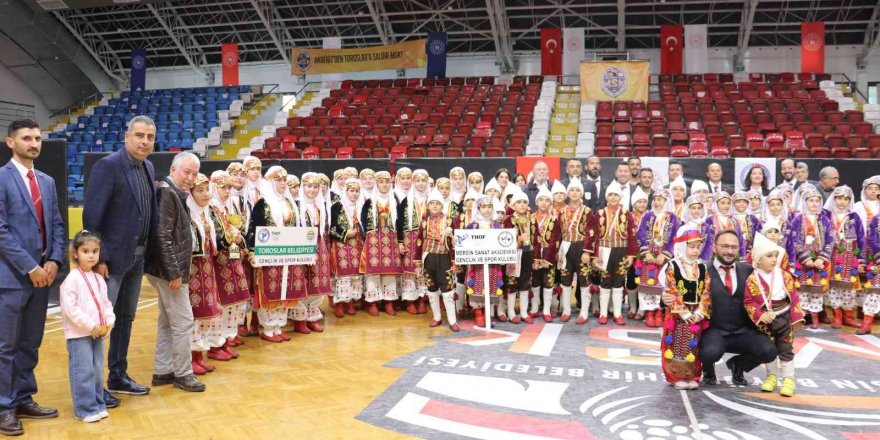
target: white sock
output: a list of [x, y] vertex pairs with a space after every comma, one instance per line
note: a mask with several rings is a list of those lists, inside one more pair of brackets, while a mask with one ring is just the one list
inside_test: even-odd
[[600, 288], [599, 301], [599, 311], [601, 317], [607, 317], [608, 306], [611, 295], [611, 289]]
[[589, 311], [591, 303], [591, 294], [588, 287], [582, 287], [579, 289], [581, 305], [579, 316], [583, 318], [587, 318]]
[[442, 321], [440, 302], [439, 298], [441, 293], [436, 291], [434, 292], [428, 292], [428, 296], [431, 309], [433, 316], [434, 321]]
[[765, 364], [764, 365], [767, 375], [774, 375], [778, 376], [779, 374], [778, 360], [773, 360], [772, 362]]
[[539, 307], [541, 302], [540, 299], [541, 291], [541, 287], [532, 287], [531, 290], [532, 297], [531, 300], [531, 306], [529, 312], [533, 314], [538, 312]]
[[[449, 325], [455, 325], [457, 322], [455, 304], [454, 295], [454, 291], [442, 292], [443, 301], [445, 306], [447, 319]], [[437, 316], [439, 316], [439, 304], [438, 307]]]
[[623, 287], [618, 288], [614, 288], [611, 290], [612, 294], [613, 313], [615, 318], [623, 316], [622, 315], [623, 291]]
[[527, 318], [529, 314], [529, 290], [524, 290], [519, 292], [520, 304], [520, 316], [523, 318]]
[[499, 296], [497, 296], [498, 301], [495, 303], [497, 307], [497, 313], [498, 317], [505, 316], [506, 318], [507, 314], [506, 313], [507, 301], [504, 294]]
[[786, 362], [780, 362], [781, 366], [780, 367], [780, 371], [783, 378], [794, 378], [795, 369], [794, 365], [794, 361], [790, 361]]
[[543, 310], [542, 309], [543, 315], [551, 315], [551, 306], [553, 302], [553, 288], [542, 288]]
[[455, 288], [455, 292], [458, 296], [458, 299], [456, 301], [456, 310], [464, 310], [467, 296], [466, 293], [466, 289], [465, 285], [461, 283], [457, 283]]
[[[592, 308], [591, 312], [595, 312], [596, 310], [601, 308], [600, 294], [591, 294], [592, 302]], [[607, 304], [606, 306], [606, 311], [607, 309]], [[600, 309], [600, 314], [602, 314]]]
[[560, 301], [561, 302], [563, 311], [561, 312], [565, 315], [571, 315], [571, 290], [572, 290], [571, 286], [563, 286]]
[[512, 318], [516, 315], [515, 309], [516, 301], [516, 292], [509, 292], [507, 300], [507, 315]]

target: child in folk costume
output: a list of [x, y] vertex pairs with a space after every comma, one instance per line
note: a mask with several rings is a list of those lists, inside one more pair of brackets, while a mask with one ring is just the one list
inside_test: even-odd
[[[522, 320], [529, 324], [533, 323], [529, 311], [529, 295], [532, 283], [534, 255], [533, 250], [533, 237], [536, 233], [536, 220], [530, 211], [528, 197], [523, 191], [518, 191], [511, 198], [513, 212], [505, 221], [505, 228], [512, 228], [517, 230], [517, 244], [518, 254], [517, 263], [508, 265], [506, 269], [507, 285], [507, 313], [512, 323], [517, 324]], [[520, 311], [519, 317], [516, 315], [515, 308], [517, 292], [519, 297]]]
[[331, 204], [339, 201], [344, 195], [344, 186], [346, 178], [344, 169], [338, 169], [333, 172], [332, 181], [330, 187]]
[[463, 197], [468, 190], [465, 170], [460, 167], [453, 167], [449, 173], [449, 178], [451, 185], [451, 189], [448, 198], [457, 204], [461, 203]]
[[[232, 162], [227, 167], [227, 172], [231, 178], [232, 184], [230, 191], [230, 195], [231, 205], [235, 213], [241, 215], [242, 222], [239, 228], [242, 236], [246, 235], [250, 220], [251, 211], [247, 206], [245, 201], [244, 190], [245, 183], [247, 179], [244, 165], [238, 162]], [[239, 323], [238, 332], [238, 337], [255, 336], [259, 336], [259, 325], [255, 310], [253, 306], [252, 292], [246, 303], [245, 315]], [[246, 277], [249, 287], [253, 284], [253, 270], [247, 258], [243, 258], [242, 264], [245, 271]], [[248, 329], [247, 318], [247, 313], [251, 313], [251, 330]]]
[[[644, 316], [638, 312], [640, 307], [638, 301], [637, 278], [635, 274], [635, 264], [628, 268], [625, 284], [627, 294], [628, 318], [640, 321], [644, 319]], [[648, 207], [648, 194], [644, 192], [640, 186], [632, 193], [630, 200], [633, 218], [637, 233], [642, 220], [646, 215]], [[639, 244], [637, 236], [637, 245]]]
[[396, 170], [394, 178], [394, 194], [399, 207], [403, 203], [404, 199], [409, 195], [413, 182], [413, 174], [412, 170], [406, 167], [402, 167]]
[[365, 274], [366, 286], [366, 297], [369, 313], [374, 316], [378, 316], [377, 301], [385, 301], [385, 312], [390, 315], [395, 315], [394, 302], [399, 299], [395, 280], [402, 272], [400, 253], [407, 251], [402, 244], [398, 245], [398, 238], [394, 228], [397, 218], [397, 209], [391, 186], [391, 175], [386, 171], [381, 171], [376, 174], [376, 189], [371, 198], [366, 201], [361, 212], [361, 227], [365, 236], [365, 243], [361, 259], [361, 272]]
[[661, 282], [666, 292], [675, 295], [675, 299], [669, 306], [665, 314], [661, 344], [661, 365], [667, 381], [678, 389], [696, 389], [702, 373], [702, 367], [698, 353], [699, 341], [702, 331], [707, 327], [711, 312], [710, 277], [706, 263], [698, 259], [704, 243], [700, 228], [693, 224], [685, 223], [678, 229], [674, 243], [674, 258], [667, 263], [662, 272]]
[[449, 218], [455, 218], [458, 214], [460, 210], [459, 201], [454, 200], [451, 196], [451, 190], [452, 186], [451, 181], [447, 178], [442, 177], [437, 179], [435, 186], [440, 193], [444, 200], [444, 211], [448, 219]]
[[682, 219], [687, 208], [686, 203], [687, 187], [683, 177], [679, 176], [669, 184], [669, 189], [672, 196], [672, 212], [678, 219]]
[[[252, 287], [254, 294], [254, 305], [262, 328], [261, 339], [271, 342], [289, 341], [291, 337], [280, 330], [286, 325], [289, 310], [296, 306], [298, 302], [307, 298], [307, 283], [304, 266], [296, 265], [286, 266], [263, 266], [254, 269], [254, 283]], [[280, 227], [292, 227], [300, 224], [295, 203], [288, 195], [286, 181], [287, 172], [281, 166], [273, 166], [266, 173], [261, 192], [262, 197], [254, 207], [246, 239], [247, 247], [252, 250], [256, 242], [257, 228], [261, 226]], [[251, 266], [255, 263], [253, 254], [250, 254]]]
[[493, 177], [486, 185], [484, 191], [481, 191], [480, 194], [484, 193], [488, 196], [493, 200], [500, 199], [502, 191], [501, 187]]
[[361, 184], [361, 198], [368, 199], [372, 197], [375, 186], [375, 175], [376, 173], [373, 169], [365, 168], [360, 171], [358, 176], [360, 180]]
[[759, 220], [763, 221], [763, 195], [760, 191], [752, 190], [747, 192], [750, 202], [750, 209], [753, 215], [755, 215]]
[[647, 327], [660, 327], [663, 321], [662, 312], [660, 308], [660, 295], [663, 290], [660, 280], [663, 266], [673, 258], [673, 249], [674, 241], [679, 225], [679, 219], [671, 212], [674, 208], [671, 191], [666, 189], [655, 190], [652, 210], [647, 213], [640, 224], [637, 236], [641, 258], [635, 264], [636, 274], [638, 281], [638, 302], [640, 306], [639, 313], [644, 313]]
[[342, 185], [343, 194], [338, 202], [334, 203], [331, 209], [329, 234], [331, 241], [331, 252], [333, 264], [335, 270], [333, 295], [334, 315], [340, 319], [344, 314], [355, 315], [355, 302], [360, 300], [363, 295], [363, 278], [360, 272], [360, 259], [363, 249], [363, 239], [359, 223], [359, 218], [363, 203], [360, 197], [361, 182], [355, 178], [348, 178]]
[[211, 205], [216, 233], [217, 256], [214, 260], [218, 295], [222, 312], [222, 335], [226, 342], [222, 349], [232, 356], [237, 358], [237, 354], [230, 348], [244, 344], [238, 335], [237, 327], [246, 317], [248, 303], [251, 299], [249, 280], [243, 262], [248, 257], [241, 228], [243, 217], [236, 210], [231, 197], [231, 177], [224, 171], [215, 171], [211, 176]]
[[[586, 272], [583, 268], [583, 256], [592, 254], [592, 249], [584, 246], [585, 240], [595, 234], [594, 216], [589, 208], [584, 203], [584, 193], [582, 184], [579, 179], [574, 179], [569, 183], [567, 192], [569, 200], [569, 204], [565, 206], [559, 219], [561, 225], [562, 239], [557, 260], [557, 266], [560, 271], [560, 282], [561, 286], [560, 301], [562, 308], [561, 322], [566, 322], [570, 319], [572, 291], [575, 287], [575, 279], [579, 289], [581, 304], [580, 314], [576, 322], [582, 324], [586, 322], [591, 298]], [[544, 320], [548, 322], [552, 320], [552, 316], [545, 313]]]
[[556, 213], [552, 208], [552, 194], [543, 187], [536, 196], [536, 203], [537, 209], [534, 215], [535, 231], [532, 244], [534, 255], [531, 287], [532, 301], [530, 312], [530, 317], [537, 316], [539, 304], [543, 303], [543, 313], [545, 321], [552, 321], [551, 310], [554, 289], [556, 285], [556, 266], [562, 234], [561, 223]]
[[606, 190], [606, 207], [599, 210], [595, 215], [595, 234], [588, 234], [584, 241], [585, 256], [590, 256], [593, 270], [599, 270], [600, 286], [600, 309], [599, 325], [607, 324], [607, 312], [610, 299], [613, 309], [613, 321], [619, 325], [626, 325], [622, 313], [623, 293], [626, 272], [633, 263], [638, 251], [638, 244], [636, 238], [636, 225], [632, 215], [620, 203], [622, 197], [618, 185], [609, 185]]
[[742, 249], [745, 247], [744, 240], [739, 224], [731, 213], [731, 197], [727, 192], [721, 191], [713, 196], [714, 202], [712, 212], [705, 221], [703, 225], [704, 248], [701, 255], [702, 261], [710, 261], [714, 253], [714, 244], [715, 236], [719, 233], [726, 230], [734, 230], [739, 237], [741, 237], [740, 254], [742, 256]]
[[761, 387], [762, 392], [772, 392], [777, 389], [779, 375], [783, 379], [780, 394], [787, 397], [793, 396], [795, 391], [794, 370], [794, 331], [803, 324], [805, 315], [800, 303], [794, 279], [790, 273], [781, 269], [779, 263], [784, 250], [762, 234], [757, 233], [753, 248], [753, 265], [755, 269], [746, 281], [746, 292], [743, 299], [746, 311], [759, 330], [767, 334], [774, 343], [778, 353], [778, 359], [766, 364], [767, 375]]
[[227, 341], [222, 337], [221, 308], [218, 296], [214, 263], [217, 252], [216, 233], [209, 204], [211, 197], [208, 177], [198, 173], [187, 201], [193, 239], [193, 252], [191, 264], [191, 276], [189, 282], [189, 294], [194, 322], [191, 341], [193, 374], [202, 374], [213, 369], [203, 361], [203, 352], [208, 351], [208, 357], [216, 360], [227, 361], [233, 358], [230, 353], [221, 349]]
[[484, 178], [480, 172], [471, 172], [467, 177], [468, 191], [473, 191], [479, 194], [482, 194], [484, 190]]
[[[868, 238], [868, 228], [880, 209], [880, 201], [877, 200], [880, 195], [880, 176], [874, 176], [867, 179], [863, 182], [860, 201], [856, 203], [854, 209], [859, 216], [866, 231], [865, 246], [863, 250], [867, 264], [872, 263], [872, 258], [876, 250], [871, 242]], [[857, 292], [857, 304], [862, 310], [867, 293], [867, 287]], [[868, 271], [866, 269], [864, 286], [869, 286], [872, 280], [867, 280], [867, 275]]]
[[786, 249], [787, 244], [787, 240], [783, 233], [783, 228], [774, 218], [761, 224], [761, 229], [760, 234], [782, 248], [778, 261], [778, 265], [783, 271], [791, 273], [791, 258]]
[[449, 327], [452, 332], [457, 332], [461, 329], [457, 323], [454, 286], [455, 282], [455, 273], [459, 268], [453, 264], [454, 256], [452, 246], [452, 231], [443, 209], [443, 197], [436, 191], [432, 191], [427, 200], [427, 211], [424, 216], [420, 217], [417, 244], [420, 257], [419, 264], [423, 269], [428, 291], [427, 296], [429, 300], [433, 318], [428, 326], [437, 328], [442, 322], [440, 302], [442, 296]]
[[[462, 229], [466, 228], [469, 223], [475, 209], [477, 209], [475, 205], [476, 200], [481, 197], [481, 194], [471, 190], [466, 193], [463, 200], [461, 212], [457, 214], [455, 218], [447, 220], [453, 230]], [[460, 270], [456, 272], [455, 300], [457, 313], [460, 317], [465, 309], [467, 294], [466, 296], [465, 275], [464, 271]], [[443, 204], [441, 194], [441, 205]]]
[[[488, 265], [489, 275], [489, 292], [484, 290], [484, 265], [478, 264], [466, 267], [466, 291], [470, 299], [470, 304], [474, 311], [476, 326], [485, 326], [484, 313], [492, 313], [485, 310], [485, 300], [488, 295], [502, 296], [504, 283], [501, 265]], [[475, 203], [475, 208], [466, 229], [500, 229], [504, 226], [494, 216], [493, 212], [494, 208], [492, 199], [487, 196], [481, 196]]]
[[260, 159], [253, 156], [249, 156], [242, 161], [246, 174], [246, 179], [243, 190], [244, 201], [247, 211], [251, 211], [261, 196], [261, 183], [263, 179], [262, 172], [262, 163]]
[[733, 218], [737, 225], [741, 234], [741, 251], [740, 256], [747, 261], [751, 261], [751, 249], [755, 234], [761, 230], [761, 221], [751, 212], [750, 207], [748, 193], [743, 191], [737, 191], [732, 195], [731, 199], [733, 206]]
[[856, 321], [853, 310], [856, 305], [856, 291], [861, 290], [860, 273], [864, 273], [865, 269], [864, 238], [864, 228], [860, 218], [853, 208], [853, 190], [849, 187], [844, 185], [835, 188], [825, 203], [825, 210], [830, 213], [831, 232], [833, 239], [831, 258], [833, 270], [829, 284], [828, 300], [834, 312], [833, 328], [838, 328], [843, 324], [853, 327], [858, 327], [862, 324]]
[[307, 298], [297, 304], [290, 312], [290, 316], [294, 321], [294, 329], [297, 333], [306, 334], [323, 331], [323, 327], [318, 321], [324, 318], [320, 307], [325, 296], [331, 296], [333, 292], [331, 279], [332, 275], [331, 255], [329, 238], [330, 220], [329, 213], [330, 209], [327, 205], [329, 194], [329, 180], [323, 174], [309, 173], [302, 174], [298, 217], [301, 227], [312, 227], [317, 228], [317, 247], [315, 264], [303, 266], [306, 280]]
[[699, 195], [694, 195], [689, 197], [685, 200], [683, 213], [680, 218], [680, 225], [687, 223], [703, 229], [707, 216], [704, 198]]
[[403, 274], [400, 278], [399, 290], [403, 300], [407, 302], [406, 311], [411, 314], [426, 314], [426, 296], [427, 290], [420, 263], [422, 256], [419, 250], [418, 238], [421, 221], [427, 211], [427, 200], [430, 190], [428, 186], [428, 173], [424, 170], [418, 170], [409, 176], [411, 184], [407, 193], [404, 197], [398, 198], [396, 231], [398, 244], [404, 247], [401, 258]]
[[788, 242], [788, 253], [795, 262], [796, 288], [805, 295], [802, 300], [803, 308], [811, 314], [811, 328], [818, 328], [819, 322], [819, 313], [823, 311], [824, 305], [824, 295], [828, 288], [828, 276], [831, 269], [830, 260], [834, 242], [831, 223], [828, 212], [822, 209], [822, 198], [818, 191], [813, 187], [801, 192], [799, 200], [799, 213], [794, 216], [791, 222], [791, 235]]
[[871, 221], [867, 233], [867, 241], [871, 243], [871, 248], [875, 250], [873, 254], [865, 257], [869, 260], [866, 270], [865, 296], [862, 305], [864, 314], [861, 327], [855, 332], [860, 335], [871, 333], [873, 324], [875, 317], [880, 311], [880, 216], [875, 215]]
[[555, 180], [550, 190], [552, 199], [551, 208], [558, 217], [561, 216], [566, 206], [567, 196], [567, 189], [559, 180]]

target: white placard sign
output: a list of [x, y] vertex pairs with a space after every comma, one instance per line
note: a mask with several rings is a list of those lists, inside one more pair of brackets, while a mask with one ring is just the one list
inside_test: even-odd
[[484, 264], [512, 264], [517, 262], [517, 235], [515, 229], [459, 229], [454, 231], [455, 241], [455, 263], [459, 265]]
[[255, 267], [272, 266], [303, 265], [314, 265], [316, 260], [318, 230], [313, 227], [258, 227], [256, 231], [255, 244], [253, 251], [255, 259]]

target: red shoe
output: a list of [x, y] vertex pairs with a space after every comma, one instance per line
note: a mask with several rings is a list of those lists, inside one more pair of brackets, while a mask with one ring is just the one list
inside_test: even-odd
[[215, 367], [211, 365], [206, 362], [203, 356], [201, 356], [197, 359], [197, 363], [208, 373], [215, 371]]
[[486, 324], [482, 308], [475, 308], [474, 311], [474, 316], [475, 324], [479, 327], [484, 327]]
[[624, 316], [616, 316], [618, 317], [614, 317], [613, 320], [617, 325], [626, 325], [625, 321], [623, 317]]
[[388, 315], [393, 316], [397, 315], [396, 314], [396, 313], [393, 302], [389, 301], [385, 301], [385, 311]]
[[347, 307], [346, 314], [353, 316], [356, 314], [356, 310], [355, 303], [354, 301], [349, 301]]
[[537, 312], [533, 313], [529, 313], [529, 317], [534, 319], [541, 316], [541, 313]]
[[239, 346], [244, 345], [244, 342], [238, 335], [233, 338], [236, 344], [236, 346]]
[[273, 335], [274, 336], [269, 336], [264, 333], [261, 332], [260, 337], [263, 340], [268, 342], [277, 343], [282, 342], [282, 340]]
[[239, 345], [235, 340], [235, 338], [228, 338], [226, 341], [226, 345], [228, 345], [230, 347], [235, 347]]
[[246, 325], [240, 325], [238, 326], [238, 330], [237, 332], [239, 337], [244, 337], [248, 336], [248, 329]]
[[204, 375], [207, 371], [199, 364], [197, 360], [197, 356], [201, 358], [201, 352], [193, 351], [192, 356], [191, 364], [194, 375]]
[[560, 318], [561, 322], [568, 322], [570, 319], [570, 315], [566, 314], [562, 314]]
[[334, 316], [337, 318], [343, 318], [345, 314], [345, 312], [344, 308], [345, 304], [343, 303], [336, 303], [334, 306]]
[[632, 319], [636, 320], [637, 321], [642, 321], [646, 318], [644, 316], [638, 313], [636, 313], [634, 317]]
[[418, 314], [426, 314], [427, 312], [427, 307], [426, 298], [422, 298], [418, 303], [417, 310]]
[[506, 322], [508, 321], [508, 317], [505, 315], [500, 315], [497, 317], [497, 321], [502, 322]]
[[600, 316], [598, 322], [601, 325], [606, 325], [608, 321], [607, 317], [605, 316]]
[[308, 327], [305, 321], [299, 320], [295, 321], [294, 322], [294, 332], [302, 334], [306, 334], [306, 335], [311, 333], [311, 331]]
[[406, 308], [406, 312], [410, 314], [418, 314], [418, 310], [416, 306], [413, 301], [408, 301], [407, 304]]
[[527, 324], [533, 324], [534, 321], [533, 320], [532, 316], [529, 315], [524, 318], [523, 317], [523, 321]]
[[810, 328], [813, 329], [818, 329], [819, 327], [820, 321], [819, 314], [814, 312], [810, 312], [811, 318], [811, 323]]
[[584, 325], [587, 321], [588, 323], [588, 318], [584, 316], [579, 316], [576, 321], [576, 324], [579, 325]]
[[627, 315], [628, 319], [635, 319], [635, 313], [633, 312], [628, 312]]
[[438, 326], [441, 325], [441, 321], [433, 320], [429, 323], [429, 327], [433, 328]]
[[372, 316], [379, 316], [379, 313], [378, 308], [376, 303], [369, 303], [368, 307], [368, 313]]
[[843, 310], [843, 325], [857, 328], [861, 327], [861, 322], [856, 319], [853, 310]]
[[513, 324], [519, 324], [521, 321], [521, 317], [517, 315], [511, 318], [510, 321]]
[[307, 326], [311, 331], [316, 332], [323, 332], [323, 328], [321, 324], [317, 322], [309, 322], [308, 321]]
[[281, 342], [291, 341], [291, 337], [287, 334], [283, 332], [282, 332], [277, 335], [274, 335], [274, 339], [275, 338]]
[[460, 328], [458, 324], [454, 324], [449, 327], [450, 331], [455, 332], [459, 332], [460, 330]]
[[218, 347], [212, 347], [208, 352], [207, 358], [220, 361], [228, 361], [232, 359], [230, 355], [224, 351], [223, 351]]
[[874, 321], [874, 315], [864, 315], [863, 318], [861, 327], [855, 332], [858, 335], [870, 334], [872, 330], [872, 325]]
[[839, 308], [835, 308], [837, 309], [833, 309], [834, 319], [831, 325], [832, 328], [837, 329], [841, 328], [842, 326], [843, 314], [843, 310]]
[[239, 358], [239, 354], [233, 350], [232, 349], [227, 343], [220, 347], [220, 350], [224, 352], [229, 355], [232, 359], [236, 359]]
[[543, 316], [543, 320], [548, 323], [553, 321], [553, 317], [551, 315], [545, 314]]
[[648, 327], [655, 327], [655, 316], [654, 318], [655, 311], [647, 311], [646, 314], [645, 325]]
[[593, 317], [598, 317], [600, 316], [600, 312], [597, 310], [595, 311], [593, 311]]

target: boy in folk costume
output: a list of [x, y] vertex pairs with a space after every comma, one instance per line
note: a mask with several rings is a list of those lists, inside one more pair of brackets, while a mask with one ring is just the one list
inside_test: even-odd
[[443, 198], [435, 189], [427, 199], [427, 211], [424, 216], [420, 218], [417, 242], [418, 246], [419, 264], [423, 268], [428, 291], [427, 296], [429, 300], [433, 318], [428, 326], [437, 328], [442, 322], [440, 302], [441, 296], [446, 311], [447, 321], [452, 332], [457, 332], [461, 329], [457, 323], [454, 286], [455, 282], [455, 274], [458, 270], [457, 266], [453, 264], [454, 258], [452, 243], [453, 233], [443, 209]]
[[398, 287], [403, 299], [407, 304], [406, 309], [409, 314], [426, 314], [426, 296], [427, 290], [420, 263], [422, 258], [418, 242], [419, 228], [422, 220], [427, 212], [427, 199], [430, 192], [428, 185], [428, 173], [424, 170], [418, 170], [414, 173], [406, 173], [402, 168], [398, 173], [398, 179], [403, 171], [405, 177], [410, 183], [407, 194], [397, 198], [397, 222], [395, 226], [398, 244], [404, 249], [401, 256], [403, 275], [399, 278], [400, 282]]
[[[517, 324], [522, 320], [529, 324], [533, 322], [529, 312], [529, 295], [532, 283], [534, 257], [533, 248], [533, 243], [536, 232], [536, 223], [535, 218], [530, 211], [528, 197], [524, 192], [520, 191], [512, 196], [511, 201], [513, 212], [505, 221], [504, 227], [517, 229], [517, 244], [518, 254], [517, 263], [508, 265], [506, 269], [507, 285], [507, 313], [512, 323]], [[520, 312], [519, 316], [516, 315], [515, 308], [517, 293], [519, 298]]]
[[449, 178], [451, 185], [450, 193], [447, 197], [457, 204], [461, 203], [463, 197], [467, 191], [467, 185], [466, 174], [463, 168], [459, 167], [453, 167], [449, 173]]
[[559, 218], [552, 208], [552, 195], [546, 188], [542, 188], [536, 196], [536, 203], [537, 209], [534, 215], [535, 230], [532, 243], [534, 260], [533, 265], [531, 289], [532, 301], [530, 312], [530, 317], [537, 316], [539, 306], [543, 301], [543, 315], [546, 322], [552, 321], [551, 308], [553, 301], [553, 292], [556, 286], [556, 267], [562, 234]]
[[231, 177], [224, 171], [215, 171], [211, 177], [211, 206], [214, 216], [214, 228], [217, 233], [216, 248], [218, 253], [214, 261], [219, 301], [222, 309], [222, 335], [226, 343], [221, 348], [235, 358], [237, 354], [230, 348], [244, 344], [238, 335], [237, 326], [245, 320], [248, 303], [251, 299], [250, 288], [243, 261], [248, 257], [241, 228], [242, 216], [236, 210], [231, 197]]
[[754, 215], [750, 211], [748, 193], [743, 191], [737, 191], [732, 195], [731, 199], [733, 206], [733, 218], [737, 225], [741, 234], [741, 249], [740, 256], [746, 261], [751, 261], [751, 249], [755, 234], [761, 230], [761, 221]]
[[766, 333], [774, 343], [778, 353], [778, 359], [766, 364], [767, 375], [761, 387], [762, 392], [772, 392], [776, 390], [779, 374], [783, 379], [780, 394], [787, 397], [793, 396], [795, 391], [794, 370], [794, 331], [804, 324], [804, 312], [801, 306], [794, 279], [790, 273], [781, 269], [778, 264], [784, 250], [762, 234], [757, 233], [753, 249], [754, 272], [747, 279], [743, 304], [750, 318], [762, 332]]
[[[613, 307], [614, 322], [619, 325], [626, 325], [622, 313], [623, 293], [626, 272], [633, 263], [638, 251], [638, 244], [636, 238], [636, 225], [632, 215], [620, 203], [622, 198], [618, 185], [609, 185], [606, 190], [606, 207], [599, 210], [595, 215], [595, 234], [589, 234], [584, 240], [585, 257], [590, 257], [593, 269], [599, 271], [600, 285], [600, 311], [599, 324], [607, 324], [607, 314], [609, 299]], [[587, 253], [588, 248], [591, 252]]]
[[714, 244], [715, 236], [719, 233], [726, 230], [734, 230], [740, 238], [741, 236], [740, 255], [744, 254], [742, 250], [745, 246], [745, 240], [741, 231], [738, 223], [731, 213], [731, 197], [727, 192], [721, 191], [713, 196], [714, 202], [711, 214], [708, 216], [703, 224], [704, 247], [701, 256], [702, 261], [710, 261], [714, 253]]
[[679, 176], [669, 184], [669, 188], [672, 198], [672, 212], [677, 219], [682, 219], [687, 209], [686, 203], [687, 187], [683, 177]]
[[374, 316], [378, 316], [377, 301], [385, 301], [385, 312], [390, 315], [395, 315], [394, 302], [399, 299], [396, 286], [397, 282], [396, 278], [402, 273], [401, 254], [407, 251], [402, 244], [398, 245], [398, 241], [395, 226], [397, 219], [397, 207], [391, 187], [391, 175], [386, 171], [381, 171], [375, 174], [376, 188], [371, 198], [366, 201], [361, 212], [361, 227], [365, 236], [365, 243], [361, 258], [361, 273], [365, 273], [366, 287], [366, 297], [369, 313]]
[[[625, 284], [627, 294], [628, 318], [640, 321], [645, 317], [639, 312], [640, 306], [638, 301], [637, 278], [635, 274], [635, 264], [628, 268]], [[637, 187], [630, 199], [634, 223], [636, 227], [637, 234], [642, 221], [646, 214], [648, 206], [648, 195], [643, 191], [641, 187]], [[637, 245], [639, 244], [637, 236]]]
[[555, 180], [550, 190], [552, 199], [551, 208], [558, 217], [561, 216], [566, 206], [567, 196], [567, 189], [560, 181]]
[[818, 328], [819, 322], [819, 313], [823, 311], [824, 305], [824, 295], [828, 288], [831, 255], [834, 242], [831, 223], [828, 212], [822, 209], [822, 199], [820, 193], [813, 187], [801, 192], [799, 211], [793, 218], [791, 222], [791, 233], [787, 250], [792, 259], [796, 260], [794, 276], [798, 278], [794, 286], [806, 295], [802, 300], [803, 308], [811, 314], [811, 328]]
[[844, 185], [835, 188], [830, 197], [826, 200], [825, 210], [830, 213], [831, 230], [833, 241], [831, 259], [833, 270], [829, 284], [828, 300], [834, 312], [833, 328], [839, 328], [843, 324], [857, 328], [862, 324], [856, 321], [853, 310], [856, 305], [856, 291], [861, 290], [860, 274], [865, 272], [865, 264], [864, 243], [865, 234], [861, 219], [853, 208], [853, 193], [850, 187]]
[[707, 327], [711, 312], [710, 283], [711, 278], [706, 263], [699, 259], [703, 239], [700, 229], [692, 224], [685, 224], [676, 232], [674, 258], [667, 263], [662, 272], [661, 282], [667, 292], [675, 295], [675, 300], [669, 306], [663, 320], [663, 335], [661, 339], [662, 367], [667, 381], [678, 389], [696, 389], [702, 373], [702, 365], [698, 354], [699, 340], [703, 330]]
[[673, 201], [670, 189], [655, 190], [652, 210], [647, 213], [640, 224], [637, 236], [641, 258], [635, 264], [636, 274], [638, 281], [638, 301], [640, 305], [639, 313], [644, 313], [647, 327], [661, 327], [663, 320], [662, 312], [660, 308], [660, 295], [663, 290], [660, 280], [664, 264], [673, 258], [674, 239], [679, 228], [679, 219], [672, 213], [673, 207]]
[[394, 178], [394, 194], [399, 207], [402, 204], [404, 200], [409, 194], [413, 184], [413, 174], [412, 170], [406, 167], [402, 167], [396, 170]]
[[[470, 305], [474, 310], [475, 322], [476, 326], [485, 326], [484, 313], [492, 313], [485, 310], [485, 299], [487, 295], [496, 295], [500, 297], [503, 293], [504, 282], [502, 269], [500, 265], [488, 265], [489, 275], [489, 292], [484, 291], [484, 268], [482, 264], [467, 266], [465, 282], [467, 287], [466, 291], [470, 299]], [[475, 203], [475, 207], [466, 229], [500, 229], [504, 226], [494, 217], [494, 208], [492, 199], [487, 196], [481, 196]]]
[[193, 239], [193, 252], [189, 285], [189, 293], [194, 322], [191, 341], [193, 374], [203, 374], [214, 369], [204, 362], [203, 352], [208, 350], [208, 357], [216, 360], [227, 361], [232, 358], [231, 354], [220, 349], [226, 342], [222, 335], [221, 308], [218, 297], [214, 264], [214, 259], [217, 253], [216, 234], [209, 204], [211, 197], [208, 178], [202, 174], [197, 174], [187, 202]]
[[[260, 337], [269, 342], [278, 342], [289, 341], [291, 337], [280, 330], [286, 325], [289, 311], [308, 296], [305, 266], [289, 265], [287, 266], [266, 266], [254, 268], [254, 283], [252, 287], [254, 294], [254, 304], [262, 329]], [[294, 202], [288, 195], [286, 183], [286, 170], [279, 166], [273, 166], [268, 170], [262, 183], [261, 198], [256, 204], [253, 209], [246, 238], [247, 248], [253, 249], [256, 239], [256, 229], [261, 226], [282, 227], [299, 226], [298, 212]], [[252, 252], [250, 258], [252, 267], [255, 261]]]
[[340, 200], [332, 205], [330, 216], [330, 226], [329, 235], [331, 240], [332, 260], [335, 271], [333, 300], [334, 308], [334, 315], [338, 318], [342, 318], [344, 314], [355, 315], [355, 302], [360, 300], [363, 295], [363, 278], [360, 272], [360, 259], [363, 249], [363, 239], [359, 223], [359, 218], [363, 203], [360, 197], [360, 181], [355, 178], [349, 178], [342, 185], [343, 193]]
[[316, 260], [314, 265], [303, 266], [306, 280], [307, 298], [299, 302], [289, 314], [294, 321], [294, 329], [297, 333], [306, 334], [323, 331], [323, 327], [317, 322], [324, 318], [320, 307], [325, 296], [332, 295], [331, 272], [333, 267], [331, 263], [329, 238], [330, 220], [326, 197], [329, 197], [329, 182], [324, 175], [313, 173], [304, 173], [301, 180], [302, 185], [298, 216], [301, 227], [313, 227], [318, 229]]
[[[595, 219], [589, 207], [584, 204], [584, 193], [582, 184], [579, 179], [572, 179], [568, 186], [567, 192], [569, 200], [569, 204], [565, 206], [559, 219], [561, 226], [562, 239], [557, 260], [557, 267], [560, 271], [561, 294], [560, 299], [562, 310], [561, 321], [566, 322], [570, 319], [572, 294], [576, 279], [580, 294], [581, 308], [577, 321], [580, 325], [586, 322], [591, 296], [586, 274], [583, 265], [583, 256], [591, 255], [592, 249], [584, 245], [586, 239], [591, 238], [595, 233]], [[544, 319], [549, 322], [548, 318], [553, 316], [545, 314]]]

